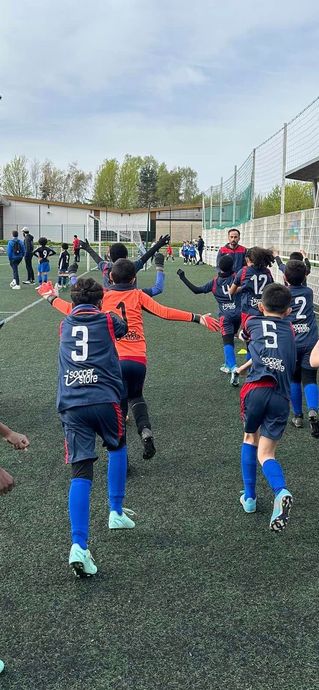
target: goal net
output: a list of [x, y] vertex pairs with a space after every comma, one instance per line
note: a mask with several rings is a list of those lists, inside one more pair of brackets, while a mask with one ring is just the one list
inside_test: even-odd
[[[129, 258], [136, 258], [145, 251], [143, 243], [143, 239], [145, 235], [145, 225], [141, 225], [117, 224], [113, 226], [102, 221], [96, 216], [89, 213], [86, 228], [86, 237], [89, 242], [103, 259], [107, 257], [109, 253], [110, 247], [113, 243], [120, 242], [124, 243], [127, 248]], [[88, 253], [87, 256], [87, 270], [92, 270], [97, 267]]]

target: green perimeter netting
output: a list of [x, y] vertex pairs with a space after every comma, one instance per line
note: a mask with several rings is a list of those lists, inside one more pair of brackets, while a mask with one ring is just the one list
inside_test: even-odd
[[227, 180], [221, 184], [210, 187], [203, 195], [203, 227], [207, 230], [215, 228], [220, 229], [226, 228], [246, 222], [251, 219], [251, 213], [253, 186], [253, 155], [251, 154], [238, 171]]

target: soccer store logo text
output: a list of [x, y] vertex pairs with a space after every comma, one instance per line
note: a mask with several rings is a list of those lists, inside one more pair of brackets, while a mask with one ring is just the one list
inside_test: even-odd
[[282, 364], [282, 360], [278, 358], [274, 357], [270, 357], [266, 356], [268, 357], [262, 357], [261, 360], [263, 364], [273, 370], [278, 370], [276, 371], [284, 372], [286, 367]]
[[98, 375], [94, 373], [94, 368], [89, 369], [75, 370], [67, 370], [67, 372], [64, 376], [66, 386], [69, 387], [76, 383], [80, 385], [85, 385], [94, 384], [98, 382]]
[[297, 335], [308, 333], [310, 332], [310, 327], [306, 324], [293, 324], [293, 328], [295, 332], [296, 336]]

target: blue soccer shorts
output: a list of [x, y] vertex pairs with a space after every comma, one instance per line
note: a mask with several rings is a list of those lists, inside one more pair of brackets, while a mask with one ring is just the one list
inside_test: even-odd
[[50, 263], [47, 261], [38, 264], [38, 273], [46, 273], [50, 272]]
[[72, 408], [59, 413], [65, 436], [66, 462], [71, 464], [87, 460], [96, 460], [98, 456], [95, 449], [96, 435], [100, 436], [105, 447], [109, 450], [116, 450], [125, 445], [125, 425], [121, 409], [119, 403], [103, 403]]
[[285, 430], [289, 415], [289, 401], [272, 387], [259, 387], [250, 390], [241, 398], [244, 426], [245, 432], [253, 434], [260, 430], [260, 435], [275, 441], [280, 440]]

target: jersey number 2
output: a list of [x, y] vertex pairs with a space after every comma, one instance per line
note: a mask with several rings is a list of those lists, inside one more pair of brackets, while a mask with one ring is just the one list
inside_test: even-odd
[[88, 330], [87, 326], [73, 326], [72, 331], [72, 337], [77, 337], [77, 335], [82, 335], [82, 338], [75, 341], [76, 348], [80, 348], [80, 354], [75, 350], [71, 350], [71, 357], [73, 361], [78, 362], [83, 362], [87, 360], [88, 356]]

